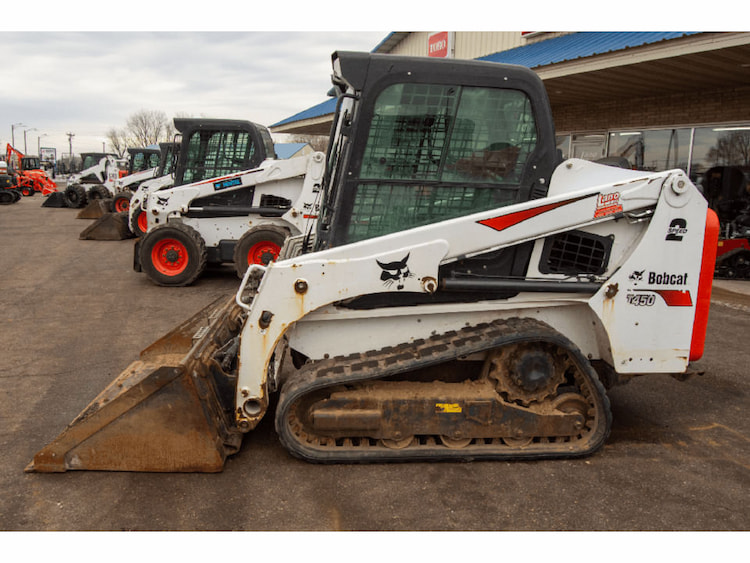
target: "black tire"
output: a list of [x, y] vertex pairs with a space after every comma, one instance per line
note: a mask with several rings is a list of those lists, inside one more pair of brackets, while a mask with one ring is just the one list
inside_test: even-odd
[[111, 197], [109, 191], [103, 186], [99, 185], [95, 185], [89, 189], [87, 195], [90, 202], [96, 199], [107, 199]]
[[129, 223], [128, 225], [131, 232], [137, 237], [141, 237], [146, 234], [145, 230], [141, 229], [139, 224], [139, 220], [145, 212], [139, 203], [137, 209], [131, 209], [131, 212], [129, 214]]
[[196, 230], [179, 222], [158, 227], [149, 232], [141, 241], [139, 258], [142, 269], [155, 284], [163, 286], [184, 286], [192, 284], [201, 274], [206, 267], [207, 259], [207, 253], [204, 241]]
[[14, 190], [2, 189], [4, 190], [0, 190], [0, 205], [9, 205], [17, 202]]
[[278, 258], [278, 252], [291, 232], [283, 228], [273, 225], [264, 225], [252, 229], [243, 234], [235, 246], [233, 258], [237, 275], [242, 279], [250, 263], [266, 265]]
[[133, 194], [129, 191], [124, 191], [115, 195], [112, 204], [113, 212], [117, 213], [122, 212], [128, 212], [130, 207], [130, 201]]
[[81, 208], [86, 205], [87, 201], [86, 191], [84, 187], [79, 184], [74, 184], [67, 187], [64, 193], [64, 201], [68, 208]]

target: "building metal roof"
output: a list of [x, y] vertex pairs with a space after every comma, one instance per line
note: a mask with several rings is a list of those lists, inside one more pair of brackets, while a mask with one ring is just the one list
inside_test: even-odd
[[[548, 65], [616, 52], [697, 34], [702, 32], [576, 32], [548, 39], [478, 58], [477, 60], [525, 66], [534, 69]], [[332, 98], [270, 126], [272, 128], [309, 119], [320, 118], [334, 113], [336, 100]], [[376, 52], [386, 46], [391, 47], [390, 43], [400, 41], [405, 32], [392, 32], [371, 52]]]
[[540, 41], [508, 50], [481, 57], [476, 60], [510, 64], [515, 64], [532, 68], [604, 54], [678, 38], [694, 34], [699, 32], [578, 32]]

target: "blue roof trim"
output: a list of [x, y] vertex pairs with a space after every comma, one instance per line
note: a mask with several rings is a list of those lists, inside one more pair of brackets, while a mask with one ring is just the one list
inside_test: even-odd
[[[701, 32], [577, 32], [515, 48], [476, 59], [482, 61], [520, 65], [533, 68], [631, 48], [696, 34]], [[315, 118], [334, 113], [337, 99], [332, 98], [272, 125], [273, 127], [306, 119]], [[393, 31], [375, 48], [373, 52], [393, 35]]]
[[327, 100], [272, 125], [269, 127], [274, 127], [288, 123], [322, 116], [334, 113], [337, 99], [335, 98], [329, 98]]
[[278, 159], [286, 159], [290, 158], [299, 151], [307, 145], [307, 143], [275, 143], [274, 146]]
[[514, 64], [533, 68], [592, 56], [650, 44], [691, 35], [700, 32], [579, 32], [541, 41], [483, 57], [476, 60], [508, 64]]
[[395, 33], [396, 32], [390, 32], [387, 36], [376, 45], [371, 51], [371, 53], [376, 53], [380, 47], [386, 43]]

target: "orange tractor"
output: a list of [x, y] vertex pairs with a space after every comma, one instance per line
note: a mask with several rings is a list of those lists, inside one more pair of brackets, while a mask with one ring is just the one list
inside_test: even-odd
[[20, 191], [23, 196], [33, 196], [35, 192], [40, 192], [46, 196], [57, 191], [57, 186], [55, 182], [48, 177], [46, 172], [41, 168], [39, 156], [27, 156], [7, 143], [6, 152], [6, 160], [8, 167], [8, 173], [13, 179], [14, 185], [14, 189]]

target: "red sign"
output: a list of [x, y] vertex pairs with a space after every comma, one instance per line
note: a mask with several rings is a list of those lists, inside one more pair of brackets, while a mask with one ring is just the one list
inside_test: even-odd
[[439, 32], [428, 37], [428, 56], [433, 57], [444, 58], [448, 56], [449, 52], [449, 39], [448, 32]]

